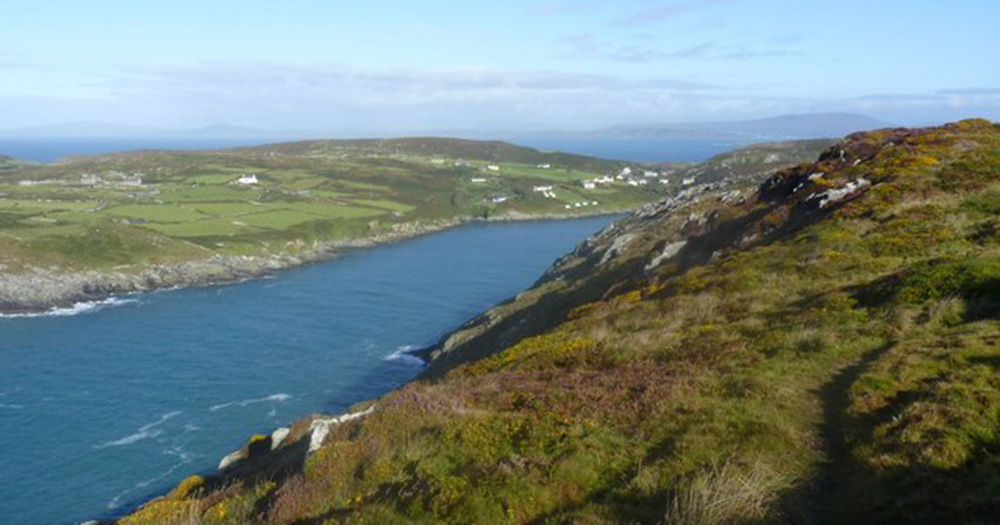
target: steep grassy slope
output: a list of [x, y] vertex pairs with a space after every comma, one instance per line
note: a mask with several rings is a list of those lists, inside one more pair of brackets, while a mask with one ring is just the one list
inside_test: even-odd
[[778, 172], [753, 192], [693, 195], [652, 205], [587, 241], [557, 263], [535, 287], [468, 324], [429, 353], [433, 360], [423, 378], [374, 402], [372, 413], [331, 427], [318, 451], [307, 455], [309, 420], [299, 423], [274, 452], [261, 451], [220, 478], [192, 478], [165, 499], [154, 501], [122, 523], [680, 523], [1000, 523], [1000, 319], [1000, 126], [984, 121], [966, 121], [940, 128], [879, 131], [852, 136], [826, 151], [817, 162]]

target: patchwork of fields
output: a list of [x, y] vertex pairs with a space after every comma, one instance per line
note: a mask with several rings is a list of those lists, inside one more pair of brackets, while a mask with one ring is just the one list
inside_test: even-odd
[[[392, 141], [319, 141], [223, 150], [178, 152], [146, 151], [70, 159], [48, 165], [30, 166], [0, 172], [0, 264], [8, 270], [40, 265], [75, 268], [125, 267], [205, 256], [210, 253], [241, 254], [287, 252], [324, 242], [377, 235], [408, 225], [463, 218], [487, 218], [508, 215], [590, 214], [628, 209], [655, 199], [669, 189], [665, 183], [637, 187], [620, 180], [594, 188], [584, 188], [582, 181], [619, 173], [627, 164], [578, 156], [543, 152], [504, 144], [444, 139], [403, 139]], [[85, 245], [101, 249], [80, 249]]]

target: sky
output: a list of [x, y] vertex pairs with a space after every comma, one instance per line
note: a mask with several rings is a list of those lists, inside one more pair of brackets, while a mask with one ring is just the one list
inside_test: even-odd
[[36, 0], [6, 3], [0, 13], [0, 129], [84, 121], [95, 121], [164, 128], [190, 128], [225, 122], [262, 129], [354, 134], [439, 130], [515, 130], [588, 129], [635, 123], [735, 120], [805, 112], [854, 112], [900, 124], [924, 124], [975, 116], [1000, 120], [1000, 3], [995, 0], [561, 0], [283, 1], [173, 0], [168, 2]]

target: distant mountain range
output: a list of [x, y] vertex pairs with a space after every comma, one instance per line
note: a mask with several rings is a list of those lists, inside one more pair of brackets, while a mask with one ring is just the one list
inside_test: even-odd
[[[434, 135], [481, 139], [505, 139], [531, 137], [585, 139], [660, 140], [720, 140], [744, 142], [822, 138], [838, 138], [854, 132], [889, 127], [893, 124], [860, 115], [845, 113], [810, 113], [788, 115], [752, 120], [682, 123], [652, 123], [621, 125], [595, 130], [575, 131], [562, 130], [502, 131], [478, 130], [458, 130], [412, 133], [407, 135]], [[71, 123], [0, 130], [0, 137], [15, 138], [236, 138], [298, 139], [348, 136], [342, 131], [324, 134], [313, 131], [272, 131], [230, 124], [216, 124], [204, 127], [188, 129], [155, 128], [98, 122], [73, 122]], [[359, 130], [354, 136], [400, 136], [399, 133], [373, 133], [369, 130]]]
[[890, 127], [892, 124], [861, 115], [845, 113], [811, 113], [786, 115], [753, 120], [691, 123], [656, 124], [643, 124], [616, 126], [599, 131], [596, 135], [603, 138], [646, 139], [747, 140], [777, 140], [823, 138], [839, 138], [854, 132]]
[[186, 129], [177, 129], [146, 127], [100, 122], [84, 121], [42, 126], [37, 126], [0, 130], [0, 137], [15, 138], [178, 138], [271, 138], [297, 135], [281, 132], [266, 131], [232, 124], [215, 124], [203, 127]]

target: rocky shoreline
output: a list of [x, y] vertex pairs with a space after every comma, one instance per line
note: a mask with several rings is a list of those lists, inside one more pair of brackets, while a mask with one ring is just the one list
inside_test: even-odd
[[390, 231], [359, 238], [325, 243], [292, 253], [264, 255], [214, 255], [204, 259], [151, 266], [138, 271], [64, 271], [57, 269], [35, 268], [23, 273], [0, 273], [0, 315], [20, 315], [43, 314], [55, 310], [103, 300], [116, 296], [150, 292], [175, 288], [229, 284], [266, 276], [278, 271], [328, 260], [345, 250], [371, 247], [405, 240], [471, 223], [543, 220], [562, 220], [625, 213], [627, 209], [590, 214], [553, 214], [535, 215], [511, 214], [484, 219], [467, 217], [428, 222], [400, 223]]

